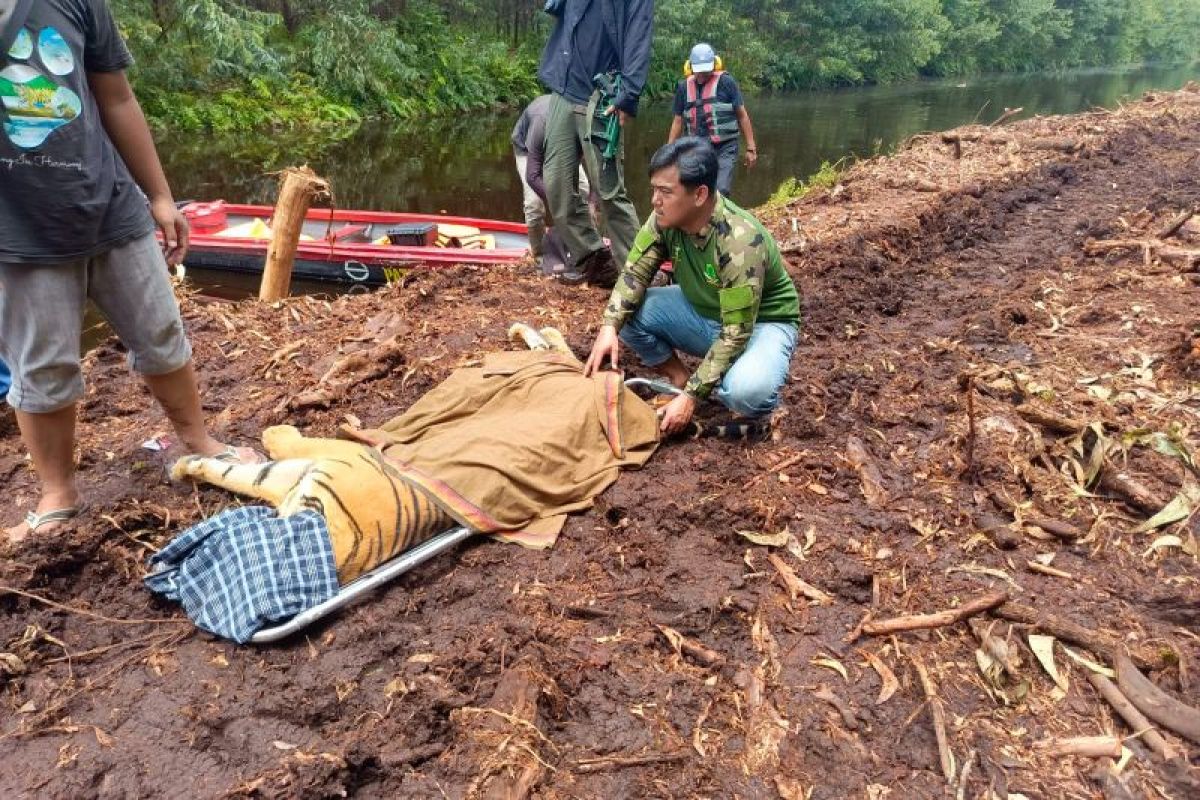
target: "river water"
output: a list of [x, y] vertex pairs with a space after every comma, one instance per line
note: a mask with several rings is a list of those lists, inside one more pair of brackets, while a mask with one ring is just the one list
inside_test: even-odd
[[[522, 220], [521, 189], [513, 162], [509, 135], [517, 113], [475, 113], [408, 126], [367, 123], [337, 140], [250, 131], [236, 135], [162, 136], [158, 146], [176, 197], [273, 204], [277, 183], [268, 173], [305, 162], [331, 182], [339, 208], [427, 212]], [[746, 101], [757, 135], [759, 162], [752, 171], [739, 166], [732, 196], [746, 207], [761, 204], [786, 178], [810, 176], [825, 161], [886, 152], [914, 133], [995, 120], [1007, 108], [1024, 108], [1022, 116], [1065, 114], [1134, 99], [1150, 89], [1172, 90], [1200, 77], [1200, 65], [1112, 70], [1094, 70], [917, 82], [887, 86], [781, 94], [747, 95]], [[640, 215], [648, 213], [648, 183], [644, 167], [653, 151], [664, 142], [671, 120], [670, 98], [644, 101], [642, 112], [626, 132], [626, 171], [629, 190]]]

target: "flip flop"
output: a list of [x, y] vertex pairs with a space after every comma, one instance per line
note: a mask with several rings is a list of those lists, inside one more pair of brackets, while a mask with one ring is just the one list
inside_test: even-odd
[[39, 513], [33, 511], [27, 512], [24, 520], [28, 527], [28, 534], [35, 533], [37, 529], [46, 524], [66, 522], [79, 516], [83, 510], [83, 506], [72, 506]]

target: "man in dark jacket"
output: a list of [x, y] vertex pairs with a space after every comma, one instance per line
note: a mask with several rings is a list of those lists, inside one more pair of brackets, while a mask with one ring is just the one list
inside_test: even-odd
[[[653, 21], [653, 0], [550, 0], [546, 8], [558, 18], [539, 63], [539, 78], [553, 93], [547, 117], [544, 170], [550, 212], [559, 225], [572, 262], [570, 273], [580, 275], [594, 285], [612, 287], [618, 271], [613, 259], [624, 264], [640, 224], [625, 188], [620, 128], [635, 116], [648, 71]], [[598, 193], [612, 246], [611, 254], [593, 225], [576, 177], [581, 158], [592, 188]]]

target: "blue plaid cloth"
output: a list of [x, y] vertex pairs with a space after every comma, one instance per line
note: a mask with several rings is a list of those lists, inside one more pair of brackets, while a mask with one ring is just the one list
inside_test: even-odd
[[244, 644], [258, 629], [282, 622], [334, 596], [339, 589], [332, 547], [324, 517], [309, 510], [281, 519], [273, 509], [261, 506], [247, 506], [225, 511], [183, 532], [149, 560], [151, 572], [143, 581], [151, 591], [179, 602], [191, 620], [203, 630]]

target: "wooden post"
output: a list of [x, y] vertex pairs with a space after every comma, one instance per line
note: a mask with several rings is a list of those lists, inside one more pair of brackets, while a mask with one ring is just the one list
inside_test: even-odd
[[260, 286], [259, 300], [271, 302], [288, 296], [295, 254], [305, 217], [312, 200], [319, 196], [329, 196], [329, 184], [306, 166], [285, 169], [281, 174], [281, 185], [272, 222], [272, 233]]

